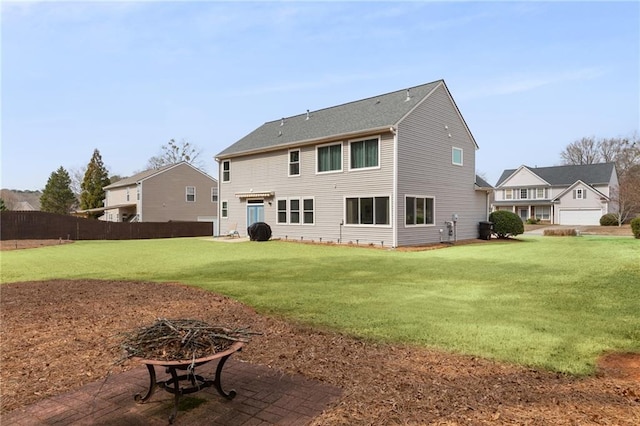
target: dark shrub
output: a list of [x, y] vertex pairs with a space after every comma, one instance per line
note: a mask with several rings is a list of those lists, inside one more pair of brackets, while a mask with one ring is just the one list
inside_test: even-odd
[[528, 224], [538, 224], [540, 221], [540, 219], [534, 217], [530, 217], [526, 222]]
[[488, 220], [493, 223], [493, 232], [500, 238], [506, 238], [524, 233], [524, 224], [518, 215], [512, 212], [504, 210], [499, 210], [491, 213]]
[[618, 219], [616, 215], [612, 213], [609, 213], [602, 216], [599, 221], [601, 226], [618, 226]]
[[635, 238], [640, 239], [640, 217], [637, 217], [632, 220], [631, 221], [631, 229]]

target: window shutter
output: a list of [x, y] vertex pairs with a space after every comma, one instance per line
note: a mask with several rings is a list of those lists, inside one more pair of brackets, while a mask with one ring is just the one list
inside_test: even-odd
[[573, 199], [576, 199], [576, 191], [574, 188], [573, 193]]
[[587, 193], [586, 189], [583, 189], [582, 194], [582, 198], [585, 199], [586, 199]]

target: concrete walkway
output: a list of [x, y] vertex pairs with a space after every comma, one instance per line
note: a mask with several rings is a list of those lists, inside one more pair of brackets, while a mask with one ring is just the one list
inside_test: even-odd
[[[225, 391], [235, 390], [237, 394], [233, 400], [226, 400], [212, 387], [181, 397], [175, 425], [217, 425], [221, 426], [286, 425], [306, 425], [326, 409], [339, 400], [342, 391], [338, 388], [298, 376], [290, 376], [264, 366], [228, 359], [222, 374], [222, 386]], [[166, 425], [174, 405], [174, 396], [159, 387], [147, 403], [139, 404], [134, 401], [134, 394], [143, 393], [148, 389], [149, 375], [144, 365], [130, 371], [111, 376], [106, 380], [91, 383], [77, 390], [41, 401], [32, 405], [12, 411], [1, 416], [0, 421], [1, 425], [141, 425]], [[211, 379], [215, 376], [216, 361], [198, 367], [197, 374]], [[156, 368], [157, 380], [165, 380], [169, 377], [162, 368]]]

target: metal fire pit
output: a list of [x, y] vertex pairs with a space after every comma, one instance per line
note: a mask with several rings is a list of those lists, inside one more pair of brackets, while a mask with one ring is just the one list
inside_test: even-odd
[[[173, 361], [144, 359], [136, 357], [131, 358], [146, 365], [148, 370], [150, 379], [149, 388], [144, 396], [141, 393], [134, 396], [135, 401], [141, 404], [150, 399], [154, 393], [157, 387], [161, 388], [174, 395], [174, 406], [172, 412], [169, 417], [169, 423], [172, 424], [177, 415], [179, 399], [182, 395], [193, 393], [211, 386], [214, 386], [220, 395], [230, 400], [236, 396], [236, 392], [231, 389], [228, 393], [223, 390], [221, 384], [221, 375], [223, 367], [230, 356], [234, 353], [241, 350], [244, 344], [243, 342], [234, 342], [232, 346], [225, 351], [208, 356], [191, 360], [185, 360]], [[203, 365], [214, 360], [218, 360], [215, 376], [213, 380], [206, 379], [202, 376], [195, 373], [195, 367]], [[155, 366], [164, 367], [166, 372], [171, 375], [170, 379], [163, 381], [156, 381]], [[186, 374], [178, 374], [178, 371], [186, 371]], [[184, 382], [187, 387], [180, 386], [180, 382]]]

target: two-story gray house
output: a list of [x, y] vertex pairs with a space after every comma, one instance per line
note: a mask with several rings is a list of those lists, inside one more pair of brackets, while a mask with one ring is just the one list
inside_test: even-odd
[[246, 227], [261, 220], [271, 225], [273, 237], [307, 241], [381, 245], [385, 247], [406, 246], [478, 238], [478, 222], [486, 220], [490, 208], [488, 194], [492, 188], [477, 183], [475, 172], [475, 152], [478, 147], [443, 79], [430, 83], [336, 106], [267, 122], [218, 154], [220, 207], [219, 212], [221, 235], [236, 225], [242, 235], [246, 235]]
[[571, 225], [598, 225], [602, 215], [617, 212], [617, 204], [610, 198], [618, 185], [615, 163], [598, 163], [600, 164], [571, 165], [544, 167], [530, 167], [522, 165], [517, 169], [504, 170], [495, 187], [493, 206], [493, 210], [509, 210], [519, 215], [523, 221], [533, 218], [552, 224]]

